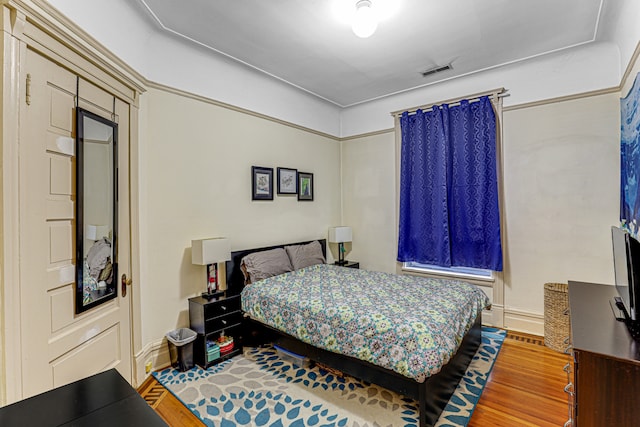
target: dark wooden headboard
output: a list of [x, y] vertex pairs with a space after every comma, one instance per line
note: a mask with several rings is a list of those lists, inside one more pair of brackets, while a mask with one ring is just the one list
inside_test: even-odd
[[[240, 266], [242, 258], [248, 254], [279, 248], [283, 248], [290, 245], [299, 245], [311, 243], [314, 240], [302, 242], [285, 244], [260, 248], [243, 250], [231, 252], [231, 260], [226, 262], [226, 277], [227, 289], [233, 293], [240, 293], [244, 286], [244, 276], [241, 270]], [[326, 260], [326, 239], [315, 239], [318, 240], [321, 246], [323, 255]]]

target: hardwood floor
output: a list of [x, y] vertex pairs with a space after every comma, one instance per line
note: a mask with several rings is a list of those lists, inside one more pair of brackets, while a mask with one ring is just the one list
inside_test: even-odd
[[[554, 351], [544, 346], [540, 337], [515, 333], [509, 333], [499, 354], [482, 396], [467, 427], [528, 427], [562, 426], [567, 419], [567, 395], [562, 391], [568, 380], [562, 369], [568, 360], [568, 356]], [[170, 393], [151, 377], [137, 390], [170, 426], [200, 426], [204, 425]]]
[[568, 356], [554, 351], [539, 343], [525, 341], [536, 337], [519, 334], [510, 334], [505, 341], [497, 359], [484, 391], [471, 419], [468, 427], [497, 427], [530, 426], [534, 427], [561, 426], [568, 420], [568, 407], [567, 396], [563, 389], [567, 382], [567, 375], [562, 369], [568, 360]]
[[174, 427], [182, 426], [187, 427], [202, 427], [204, 424], [194, 415], [176, 398], [165, 388], [156, 381], [154, 377], [150, 377], [139, 387], [138, 391], [147, 402], [163, 419], [169, 426]]

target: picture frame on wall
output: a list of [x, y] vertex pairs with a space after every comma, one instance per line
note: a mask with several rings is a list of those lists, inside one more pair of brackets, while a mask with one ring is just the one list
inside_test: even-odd
[[277, 193], [285, 195], [290, 194], [296, 195], [298, 191], [297, 169], [284, 168], [278, 167], [277, 170]]
[[256, 166], [252, 166], [252, 200], [273, 200], [273, 168], [262, 167]]
[[303, 172], [298, 172], [298, 201], [314, 201], [313, 173]]

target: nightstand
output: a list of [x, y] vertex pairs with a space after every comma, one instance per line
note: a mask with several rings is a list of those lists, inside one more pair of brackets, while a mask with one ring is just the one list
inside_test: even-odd
[[359, 262], [350, 261], [346, 261], [345, 264], [338, 264], [338, 262], [333, 263], [336, 265], [338, 265], [343, 267], [350, 268], [359, 269]]
[[[193, 350], [194, 362], [205, 369], [241, 353], [242, 349], [242, 314], [240, 306], [240, 295], [227, 292], [215, 298], [209, 299], [200, 296], [189, 299], [189, 310], [190, 328], [198, 333]], [[233, 350], [226, 352], [224, 345], [219, 345], [218, 338], [222, 335], [233, 338]]]

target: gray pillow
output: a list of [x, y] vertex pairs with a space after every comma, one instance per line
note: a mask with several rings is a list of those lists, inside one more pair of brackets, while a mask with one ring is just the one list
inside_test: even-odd
[[286, 253], [288, 255], [294, 270], [297, 270], [306, 267], [318, 264], [322, 264], [326, 262], [322, 252], [321, 244], [317, 241], [314, 241], [305, 245], [297, 245], [285, 246]]
[[291, 263], [284, 249], [280, 248], [252, 253], [242, 258], [241, 263], [244, 267], [242, 272], [246, 271], [245, 280], [247, 284], [273, 276], [289, 272], [293, 270]]

